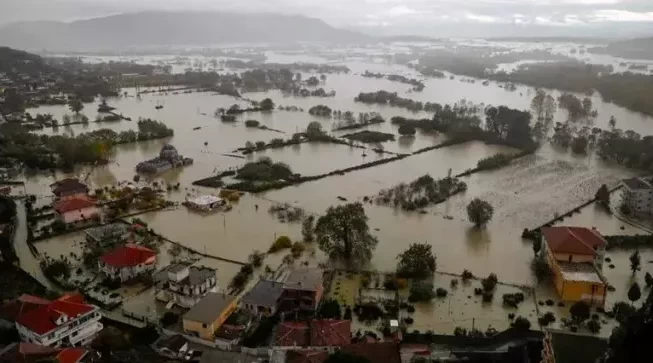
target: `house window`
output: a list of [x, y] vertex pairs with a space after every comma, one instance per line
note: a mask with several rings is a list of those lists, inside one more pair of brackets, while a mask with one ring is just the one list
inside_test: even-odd
[[202, 324], [202, 328], [207, 328], [207, 324]]
[[572, 259], [573, 257], [570, 253], [568, 260], [570, 262], [572, 262]]

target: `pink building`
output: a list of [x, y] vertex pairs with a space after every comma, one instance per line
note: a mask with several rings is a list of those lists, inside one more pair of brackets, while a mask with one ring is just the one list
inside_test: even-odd
[[100, 210], [97, 206], [96, 201], [86, 196], [80, 196], [74, 196], [61, 200], [54, 205], [54, 209], [58, 217], [65, 223], [73, 223], [90, 219], [99, 216]]

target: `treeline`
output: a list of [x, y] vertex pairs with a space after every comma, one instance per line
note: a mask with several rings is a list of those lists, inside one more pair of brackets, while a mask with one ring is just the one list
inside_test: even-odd
[[597, 152], [600, 157], [607, 160], [611, 160], [629, 167], [653, 172], [653, 136], [649, 136], [641, 137], [641, 135], [631, 130], [624, 132], [618, 129], [607, 131], [602, 131], [597, 142]]
[[421, 91], [426, 87], [422, 81], [415, 79], [406, 77], [402, 75], [392, 74], [388, 75], [380, 73], [374, 73], [367, 70], [362, 75], [363, 77], [370, 78], [375, 78], [379, 79], [384, 78], [390, 81], [406, 84], [413, 86], [412, 90], [417, 92]]
[[350, 71], [348, 67], [340, 65], [321, 64], [309, 63], [293, 63], [289, 64], [279, 63], [264, 63], [229, 59], [220, 62], [224, 67], [236, 69], [249, 69], [254, 68], [279, 70], [286, 69], [298, 72], [331, 73], [349, 73]]
[[394, 107], [404, 108], [414, 112], [424, 111], [431, 112], [437, 112], [442, 106], [436, 103], [423, 102], [401, 97], [395, 92], [389, 92], [384, 90], [380, 90], [375, 92], [365, 93], [361, 92], [353, 101], [368, 104], [373, 104], [388, 105]]
[[69, 169], [78, 164], [104, 164], [114, 145], [161, 138], [172, 136], [175, 133], [161, 122], [149, 119], [140, 119], [138, 123], [138, 131], [130, 130], [118, 133], [109, 129], [101, 129], [87, 133], [83, 133], [73, 137], [58, 135], [53, 136], [32, 134], [18, 124], [0, 124], [0, 158], [7, 158], [22, 163], [29, 168], [44, 169]]
[[484, 110], [485, 121], [482, 128], [482, 121], [478, 114], [477, 106], [464, 104], [455, 104], [454, 107], [447, 105], [435, 107], [433, 119], [409, 119], [402, 117], [392, 117], [391, 122], [399, 126], [408, 125], [426, 132], [435, 131], [446, 133], [453, 138], [459, 138], [469, 140], [476, 140], [505, 145], [525, 150], [532, 150], [536, 145], [533, 139], [533, 131], [530, 124], [532, 115], [527, 111], [512, 109], [505, 106], [494, 107], [490, 106]]

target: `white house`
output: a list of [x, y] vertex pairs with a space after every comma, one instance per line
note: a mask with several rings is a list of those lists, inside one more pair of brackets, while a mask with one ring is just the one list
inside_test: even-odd
[[218, 292], [216, 270], [201, 266], [193, 266], [181, 263], [170, 266], [155, 276], [157, 283], [157, 298], [166, 301], [173, 302], [181, 307], [190, 308], [192, 307], [210, 292]]
[[645, 179], [641, 178], [633, 178], [622, 180], [623, 189], [622, 194], [622, 203], [628, 207], [632, 212], [639, 213], [646, 213], [653, 214], [653, 187], [652, 183]]
[[90, 343], [103, 328], [103, 324], [100, 322], [101, 316], [99, 307], [85, 303], [82, 295], [67, 295], [60, 298], [27, 311], [19, 315], [16, 320], [16, 327], [22, 341], [51, 347], [74, 346], [82, 346]]
[[146, 247], [134, 244], [127, 244], [107, 253], [101, 257], [98, 263], [99, 270], [109, 277], [115, 279], [119, 279], [125, 281], [145, 273], [151, 274], [156, 269], [156, 252]]

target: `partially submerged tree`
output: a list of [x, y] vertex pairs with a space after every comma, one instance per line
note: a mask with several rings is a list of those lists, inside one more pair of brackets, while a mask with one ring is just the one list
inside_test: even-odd
[[398, 256], [399, 261], [397, 267], [397, 275], [403, 277], [421, 279], [432, 276], [436, 269], [436, 258], [432, 251], [432, 246], [428, 244], [412, 243], [409, 248]]
[[638, 250], [635, 250], [631, 255], [629, 258], [630, 262], [630, 266], [633, 276], [636, 272], [640, 270], [641, 266], [641, 258]]
[[591, 310], [590, 312], [590, 307], [587, 303], [582, 301], [575, 302], [570, 308], [570, 312], [571, 316], [575, 323], [580, 324], [586, 320], [590, 318]]
[[641, 298], [641, 290], [638, 283], [634, 282], [628, 291], [628, 298], [631, 302], [632, 304]]
[[492, 218], [494, 210], [491, 204], [479, 198], [474, 198], [467, 206], [467, 212], [469, 220], [473, 223], [478, 227], [482, 226], [489, 222]]
[[314, 240], [314, 225], [315, 217], [312, 215], [308, 215], [302, 222], [302, 234], [304, 242], [313, 242]]
[[609, 209], [610, 203], [610, 193], [606, 184], [603, 184], [598, 190], [595, 195], [595, 197], [600, 204], [605, 207]]
[[360, 266], [368, 262], [372, 256], [372, 252], [375, 248], [378, 242], [376, 238], [369, 233], [368, 218], [361, 203], [351, 203], [328, 208], [326, 214], [318, 218], [315, 228], [315, 236], [320, 249], [324, 251], [332, 259], [340, 259], [354, 266]]
[[84, 106], [82, 102], [79, 98], [75, 98], [71, 100], [70, 100], [68, 105], [70, 110], [76, 114], [78, 115], [84, 107]]

